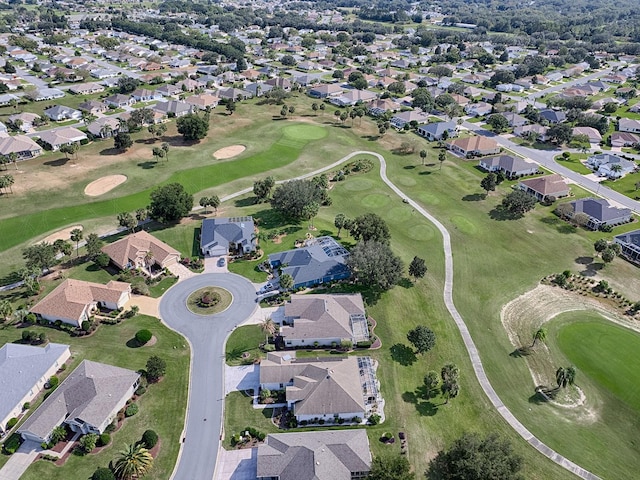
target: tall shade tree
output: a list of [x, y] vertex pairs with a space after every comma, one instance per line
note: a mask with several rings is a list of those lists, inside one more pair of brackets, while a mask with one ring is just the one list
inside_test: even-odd
[[462, 437], [455, 440], [448, 450], [441, 450], [430, 462], [426, 474], [427, 480], [524, 480], [519, 473], [523, 464], [523, 459], [514, 452], [512, 446], [506, 439], [502, 439], [495, 434], [491, 434], [483, 438], [474, 433], [465, 433]]
[[118, 225], [125, 228], [129, 230], [133, 233], [137, 225], [137, 221], [135, 217], [131, 213], [127, 212], [123, 212], [117, 215]]
[[447, 364], [441, 368], [441, 380], [442, 378], [441, 391], [446, 399], [445, 403], [448, 403], [449, 399], [457, 396], [459, 392], [459, 368], [454, 364]]
[[282, 215], [293, 220], [301, 220], [305, 218], [305, 207], [314, 203], [321, 204], [326, 201], [326, 190], [318, 187], [318, 185], [310, 180], [293, 180], [280, 185], [275, 190], [271, 199], [271, 206]]
[[390, 289], [398, 283], [402, 277], [404, 267], [401, 259], [393, 254], [388, 244], [379, 242], [373, 240], [366, 242], [360, 240], [352, 250], [347, 260], [347, 265], [351, 268], [356, 283], [366, 286], [382, 290], [386, 290]]
[[389, 243], [390, 235], [389, 229], [385, 221], [381, 217], [374, 213], [366, 213], [355, 218], [350, 230], [350, 232], [354, 239], [364, 241], [362, 242], [374, 241], [382, 243]]
[[491, 191], [495, 191], [497, 183], [495, 174], [493, 172], [489, 172], [482, 180], [480, 184], [487, 194]]
[[196, 141], [205, 138], [208, 132], [209, 126], [209, 122], [205, 117], [201, 117], [194, 113], [190, 113], [177, 119], [177, 129], [179, 133], [183, 135], [184, 140], [189, 141]]
[[506, 195], [501, 204], [501, 208], [509, 212], [516, 217], [520, 217], [535, 207], [536, 200], [535, 197], [519, 189], [513, 191], [507, 195]]
[[408, 332], [407, 337], [408, 341], [416, 348], [416, 353], [422, 354], [432, 349], [436, 343], [436, 337], [434, 332], [429, 328], [423, 325], [419, 325]]
[[415, 480], [415, 474], [411, 471], [411, 467], [406, 456], [395, 454], [383, 456], [375, 456], [371, 465], [371, 470], [367, 478], [369, 480]]
[[53, 245], [46, 242], [41, 242], [41, 243], [29, 246], [23, 252], [23, 257], [26, 261], [27, 268], [37, 270], [38, 272], [47, 271], [56, 263], [56, 250]]
[[146, 377], [149, 382], [154, 383], [158, 381], [162, 377], [165, 375], [167, 366], [165, 360], [160, 357], [156, 356], [151, 356], [146, 363]]
[[0, 301], [0, 319], [2, 319], [2, 321], [7, 321], [13, 314], [13, 309], [12, 305], [9, 301], [5, 299]]
[[334, 221], [334, 226], [338, 229], [337, 233], [337, 237], [340, 238], [340, 234], [343, 227], [344, 228], [346, 217], [344, 214], [340, 213], [335, 216]]
[[91, 260], [95, 259], [101, 253], [101, 249], [104, 243], [96, 233], [92, 233], [87, 236], [86, 243], [87, 257]]
[[153, 458], [149, 451], [140, 444], [130, 444], [128, 448], [120, 452], [119, 456], [114, 465], [114, 472], [120, 480], [130, 480], [142, 477], [149, 473], [153, 465]]
[[150, 196], [151, 200], [149, 208], [150, 217], [162, 223], [171, 222], [176, 221], [188, 215], [193, 207], [193, 196], [187, 192], [181, 184], [177, 183], [170, 184], [158, 187], [151, 192]]
[[419, 155], [422, 161], [422, 165], [424, 166], [427, 155], [427, 151], [425, 150], [421, 150], [419, 153]]
[[217, 214], [217, 210], [220, 205], [221, 202], [219, 197], [216, 195], [211, 195], [213, 196], [209, 197], [209, 206], [213, 207], [215, 213]]
[[427, 267], [424, 259], [420, 258], [415, 255], [409, 266], [409, 274], [415, 279], [424, 277], [427, 271]]

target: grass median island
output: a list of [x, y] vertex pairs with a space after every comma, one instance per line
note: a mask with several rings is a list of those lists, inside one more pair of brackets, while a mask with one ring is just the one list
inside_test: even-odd
[[224, 288], [212, 286], [208, 286], [195, 291], [187, 298], [187, 306], [190, 311], [199, 315], [213, 315], [225, 311], [231, 304], [233, 300], [232, 294]]
[[[157, 355], [166, 361], [168, 371], [161, 381], [148, 387], [146, 392], [136, 402], [139, 406], [139, 413], [127, 419], [122, 428], [112, 434], [112, 443], [98, 453], [82, 457], [71, 455], [64, 466], [58, 467], [48, 461], [38, 461], [32, 464], [21, 478], [28, 480], [38, 480], [45, 478], [52, 480], [85, 479], [90, 477], [97, 467], [106, 467], [124, 446], [139, 441], [144, 430], [154, 429], [161, 439], [162, 445], [152, 471], [144, 479], [155, 480], [166, 480], [170, 476], [177, 458], [187, 402], [187, 392], [189, 381], [189, 362], [190, 356], [188, 344], [182, 336], [167, 328], [156, 318], [140, 315], [116, 325], [101, 325], [95, 333], [88, 337], [72, 337], [65, 333], [49, 328], [36, 325], [28, 328], [39, 333], [44, 332], [50, 341], [71, 345], [72, 358], [64, 374], [71, 372], [83, 359], [87, 359], [134, 370], [144, 369], [149, 356]], [[143, 349], [127, 348], [126, 343], [141, 329], [151, 330], [157, 339], [157, 344]], [[0, 345], [18, 340], [21, 330], [5, 325], [0, 330]]]

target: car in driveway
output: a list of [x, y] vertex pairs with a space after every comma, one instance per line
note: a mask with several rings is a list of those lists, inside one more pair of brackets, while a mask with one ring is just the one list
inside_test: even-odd
[[225, 257], [221, 257], [217, 262], [219, 267], [224, 267], [226, 265], [226, 261]]

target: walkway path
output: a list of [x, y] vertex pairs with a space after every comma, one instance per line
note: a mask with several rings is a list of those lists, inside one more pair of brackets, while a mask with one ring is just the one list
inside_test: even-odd
[[489, 381], [482, 364], [478, 350], [463, 319], [455, 307], [453, 300], [453, 261], [450, 236], [448, 230], [434, 217], [421, 206], [405, 194], [394, 184], [388, 178], [386, 172], [386, 161], [382, 155], [372, 152], [356, 152], [363, 154], [367, 153], [376, 157], [380, 162], [380, 175], [385, 184], [418, 212], [435, 225], [442, 234], [445, 258], [445, 276], [444, 299], [446, 307], [453, 318], [460, 332], [469, 355], [477, 378], [485, 394], [500, 414], [515, 431], [531, 445], [547, 457], [564, 468], [584, 479], [595, 480], [600, 478], [567, 459], [547, 446], [538, 439], [521, 423], [515, 417], [500, 399]]

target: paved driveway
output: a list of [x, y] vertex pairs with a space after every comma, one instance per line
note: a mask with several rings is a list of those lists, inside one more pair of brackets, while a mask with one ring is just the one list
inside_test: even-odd
[[[213, 478], [220, 441], [225, 392], [224, 369], [224, 346], [227, 336], [239, 324], [252, 315], [257, 306], [255, 288], [249, 281], [240, 276], [228, 273], [224, 274], [205, 273], [179, 282], [166, 292], [160, 303], [160, 316], [167, 325], [184, 335], [190, 341], [192, 358], [190, 377], [190, 390], [186, 426], [180, 458], [172, 476], [176, 480], [208, 480]], [[228, 309], [220, 314], [209, 316], [196, 315], [185, 308], [188, 295], [197, 289], [212, 285], [223, 287], [233, 294], [233, 303]]]
[[9, 459], [0, 471], [0, 480], [18, 480], [42, 450], [40, 444], [32, 441], [25, 441], [13, 455]]
[[219, 459], [220, 463], [215, 480], [255, 480], [257, 472], [257, 448], [234, 450], [231, 451], [221, 450]]
[[257, 390], [259, 386], [259, 365], [248, 365], [246, 366], [225, 366], [225, 394], [235, 391], [242, 391], [252, 389]]

